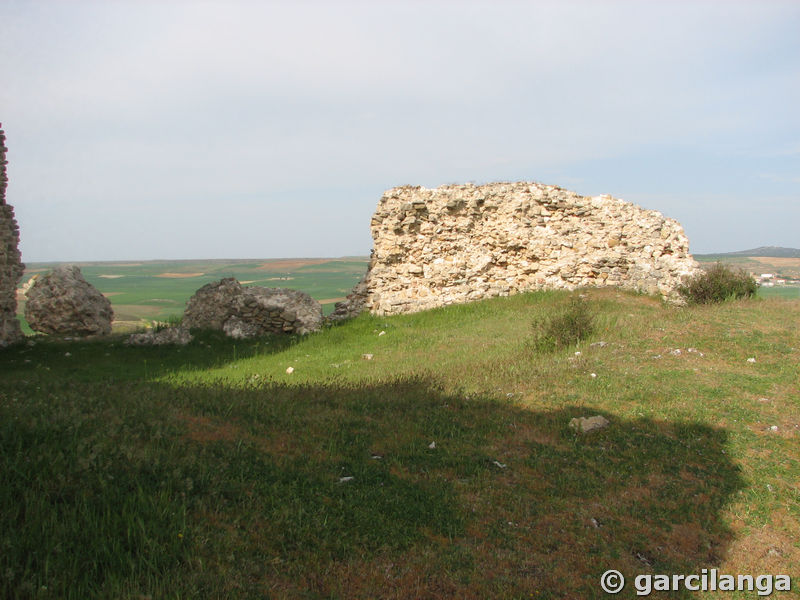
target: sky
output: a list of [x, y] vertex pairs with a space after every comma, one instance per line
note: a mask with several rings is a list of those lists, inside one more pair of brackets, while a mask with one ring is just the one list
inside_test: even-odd
[[695, 253], [735, 251], [768, 245], [800, 248], [800, 1], [468, 1], [154, 1], [0, 0], [0, 118], [9, 150], [7, 202], [16, 208], [24, 262], [60, 261], [364, 256], [373, 248], [368, 224], [383, 191], [395, 186], [526, 180], [558, 185], [585, 195], [610, 194], [680, 221]]

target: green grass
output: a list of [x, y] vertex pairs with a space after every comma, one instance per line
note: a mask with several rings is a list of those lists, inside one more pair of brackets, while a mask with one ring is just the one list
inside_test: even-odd
[[763, 286], [758, 288], [758, 295], [764, 298], [779, 297], [789, 299], [800, 299], [800, 286], [786, 286], [764, 287]]
[[[303, 338], [275, 336], [236, 342], [206, 332], [185, 348], [125, 347], [120, 340], [67, 342], [43, 339], [0, 352], [0, 596], [13, 598], [603, 598], [598, 579], [606, 569], [620, 569], [629, 580], [639, 573], [698, 573], [705, 567], [729, 573], [800, 573], [800, 383], [798, 379], [800, 302], [779, 299], [753, 299], [716, 306], [674, 308], [647, 297], [607, 290], [591, 290], [587, 299], [594, 315], [594, 334], [577, 344], [545, 355], [528, 351], [532, 323], [564, 310], [570, 293], [535, 293], [395, 317], [365, 316]], [[568, 426], [570, 418], [599, 414], [610, 420], [607, 430], [577, 436]], [[677, 593], [670, 598], [717, 597], [710, 593]]]

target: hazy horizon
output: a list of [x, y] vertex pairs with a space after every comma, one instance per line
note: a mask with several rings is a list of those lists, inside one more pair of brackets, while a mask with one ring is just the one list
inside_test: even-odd
[[[279, 261], [289, 259], [302, 260], [315, 259], [336, 260], [359, 259], [369, 259], [369, 252], [361, 255], [339, 255], [323, 256], [325, 255], [254, 257], [223, 257], [211, 258], [207, 257], [189, 258], [158, 258], [154, 259], [128, 258], [109, 260], [49, 260], [27, 261], [26, 266], [37, 264], [70, 263], [79, 264], [104, 263], [144, 263], [165, 262], [169, 263], [182, 262], [238, 262]], [[757, 250], [761, 247], [723, 252], [691, 253], [698, 256], [722, 254], [735, 254], [745, 250]], [[772, 246], [764, 246], [771, 247], [800, 251], [800, 249]]]
[[394, 186], [526, 180], [561, 186], [587, 196], [609, 194], [680, 221], [696, 255], [768, 246], [800, 248], [800, 3], [787, 1], [611, 2], [560, 1], [299, 2], [133, 2], [7, 0], [0, 7], [0, 121], [7, 135], [9, 184], [6, 199], [16, 210], [25, 262], [75, 262], [202, 259], [207, 256], [300, 257], [366, 256], [373, 247], [368, 224], [382, 192]]

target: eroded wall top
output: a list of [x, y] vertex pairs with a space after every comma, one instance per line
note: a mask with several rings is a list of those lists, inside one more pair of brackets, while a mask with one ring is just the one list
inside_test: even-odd
[[0, 122], [0, 206], [4, 206], [6, 203], [5, 198], [8, 179], [7, 178], [7, 164], [6, 155], [7, 149], [5, 145], [5, 133], [2, 128], [2, 124]]

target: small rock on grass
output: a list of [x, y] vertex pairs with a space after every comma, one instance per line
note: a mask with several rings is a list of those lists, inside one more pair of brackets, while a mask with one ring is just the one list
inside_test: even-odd
[[185, 345], [192, 341], [193, 337], [187, 328], [179, 327], [169, 327], [157, 332], [153, 331], [132, 334], [124, 343], [133, 346], [166, 345]]
[[294, 368], [293, 367], [289, 367], [286, 369], [286, 373], [288, 374], [292, 374], [294, 372]]
[[569, 423], [569, 427], [577, 432], [586, 433], [606, 427], [611, 423], [601, 415], [597, 415], [592, 417], [580, 417], [571, 419]]
[[364, 353], [366, 354], [362, 354], [362, 359], [367, 360], [372, 360], [374, 356], [375, 355], [368, 353]]

